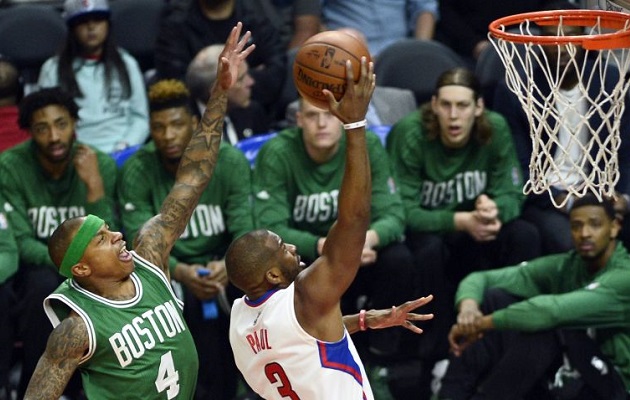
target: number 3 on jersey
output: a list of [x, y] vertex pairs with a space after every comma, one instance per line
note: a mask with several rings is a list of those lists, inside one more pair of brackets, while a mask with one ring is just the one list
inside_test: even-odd
[[293, 390], [290, 382], [284, 370], [280, 364], [276, 363], [270, 363], [265, 366], [265, 374], [270, 383], [274, 384], [280, 381], [281, 385], [277, 387], [278, 393], [284, 398], [288, 398], [292, 400], [300, 400], [300, 397]]
[[170, 351], [162, 355], [157, 377], [155, 383], [158, 392], [160, 393], [166, 390], [166, 395], [169, 400], [174, 398], [179, 394], [180, 388], [178, 382], [179, 378], [179, 374], [175, 367], [171, 352]]

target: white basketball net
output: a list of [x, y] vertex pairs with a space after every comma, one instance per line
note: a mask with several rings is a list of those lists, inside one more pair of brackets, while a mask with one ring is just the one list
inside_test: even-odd
[[[583, 61], [576, 58], [577, 48], [576, 44], [546, 45], [534, 43], [518, 43], [488, 35], [506, 68], [506, 82], [509, 89], [517, 96], [528, 119], [532, 144], [532, 152], [529, 167], [529, 178], [524, 187], [524, 194], [548, 192], [555, 207], [562, 208], [572, 196], [581, 197], [590, 191], [599, 198], [614, 196], [619, 174], [617, 152], [620, 145], [620, 123], [624, 108], [624, 101], [629, 83], [622, 78], [630, 66], [630, 48], [590, 51], [585, 49]], [[573, 104], [581, 104], [578, 118], [564, 118], [568, 106], [560, 92], [560, 86], [569, 69], [576, 69], [579, 78], [577, 88], [573, 89]], [[616, 68], [621, 72], [612, 92], [607, 92], [604, 87], [597, 88], [595, 97], [589, 94], [592, 82], [603, 82], [608, 68]], [[570, 59], [566, 66], [548, 59], [543, 50], [543, 46], [551, 46], [568, 54]], [[533, 32], [538, 26], [534, 23], [526, 20], [515, 26], [521, 35], [536, 36]], [[541, 91], [533, 81], [534, 72], [541, 68], [550, 91]], [[567, 196], [558, 202], [552, 194], [551, 187], [567, 190]], [[603, 33], [599, 21], [595, 26], [586, 28], [586, 33], [592, 35]], [[591, 126], [593, 114], [599, 116], [602, 122], [599, 126]], [[586, 68], [587, 57], [595, 62], [593, 69]], [[557, 35], [563, 36], [562, 19], [560, 19]]]

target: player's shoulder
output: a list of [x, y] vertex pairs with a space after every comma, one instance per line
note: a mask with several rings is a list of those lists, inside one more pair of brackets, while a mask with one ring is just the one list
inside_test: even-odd
[[509, 125], [506, 118], [502, 114], [495, 111], [490, 110], [486, 109], [484, 112], [486, 118], [490, 124], [492, 129], [492, 135], [495, 137], [511, 137]]
[[157, 160], [156, 149], [152, 142], [143, 146], [139, 149], [127, 159], [122, 167], [122, 170], [125, 171], [148, 168], [154, 168]]
[[239, 149], [231, 145], [221, 141], [219, 152], [219, 165], [226, 163], [235, 164], [245, 164], [249, 165], [244, 153]]
[[303, 141], [302, 138], [302, 130], [297, 127], [290, 127], [282, 130], [275, 136], [262, 145], [260, 152], [265, 155], [273, 154], [279, 157], [287, 156], [292, 153], [294, 154], [293, 150], [302, 146]]

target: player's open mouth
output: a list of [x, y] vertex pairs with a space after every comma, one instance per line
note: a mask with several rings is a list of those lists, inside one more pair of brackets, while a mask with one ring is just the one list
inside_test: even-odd
[[132, 257], [131, 253], [125, 248], [126, 242], [124, 242], [123, 241], [122, 246], [119, 252], [119, 259], [122, 261], [129, 261], [133, 258]]

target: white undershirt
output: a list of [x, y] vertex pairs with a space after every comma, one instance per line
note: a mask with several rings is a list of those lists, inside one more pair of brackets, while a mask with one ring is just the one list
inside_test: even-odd
[[561, 116], [558, 137], [559, 144], [556, 148], [554, 155], [554, 162], [558, 167], [558, 172], [550, 171], [547, 176], [556, 187], [563, 189], [567, 186], [578, 184], [582, 180], [576, 171], [578, 167], [582, 163], [585, 156], [584, 147], [588, 143], [589, 137], [589, 132], [585, 125], [589, 121], [583, 120], [587, 107], [586, 101], [580, 92], [579, 85], [569, 90], [559, 90], [556, 99], [555, 108], [559, 116]]

